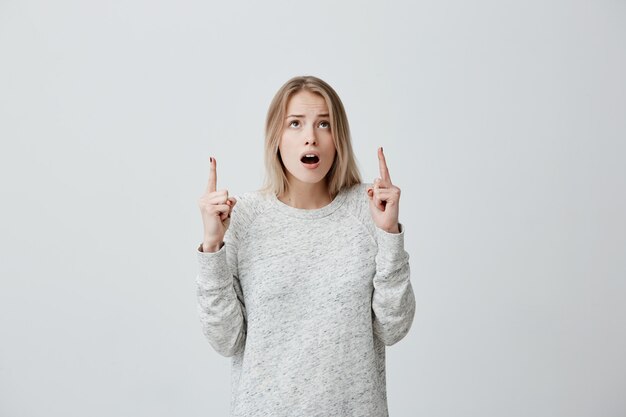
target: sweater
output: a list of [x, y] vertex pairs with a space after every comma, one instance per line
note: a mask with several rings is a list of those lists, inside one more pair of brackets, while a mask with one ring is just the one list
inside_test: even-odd
[[388, 417], [385, 363], [385, 348], [401, 340], [411, 328], [415, 311], [415, 299], [410, 280], [409, 254], [404, 250], [404, 225], [399, 224], [400, 233], [389, 233], [377, 227], [371, 217], [366, 189], [370, 184], [361, 183], [341, 189], [329, 205], [316, 209], [294, 208], [280, 201], [275, 195], [252, 191], [239, 194], [221, 247], [217, 252], [205, 253], [198, 247], [197, 304], [202, 331], [212, 348], [221, 355], [231, 358], [231, 389], [230, 412], [233, 417], [355, 416]]

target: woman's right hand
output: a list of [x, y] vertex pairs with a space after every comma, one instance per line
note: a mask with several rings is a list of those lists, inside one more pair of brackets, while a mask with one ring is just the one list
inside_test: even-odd
[[204, 236], [202, 246], [202, 252], [214, 252], [220, 249], [222, 245], [225, 233], [230, 223], [230, 215], [237, 201], [233, 196], [229, 198], [227, 189], [216, 190], [216, 162], [215, 158], [210, 158], [210, 168], [208, 185], [205, 193], [198, 201], [204, 228]]

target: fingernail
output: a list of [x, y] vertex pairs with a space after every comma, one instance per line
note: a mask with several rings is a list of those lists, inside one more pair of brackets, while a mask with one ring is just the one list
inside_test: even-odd
[[213, 162], [213, 158], [211, 156], [210, 158], [210, 162], [212, 163]]
[[383, 147], [381, 145], [381, 153], [383, 151]]

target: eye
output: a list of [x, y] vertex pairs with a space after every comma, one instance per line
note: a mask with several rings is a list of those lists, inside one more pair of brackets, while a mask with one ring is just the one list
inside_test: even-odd
[[330, 128], [330, 125], [328, 121], [321, 121], [319, 124], [319, 126], [325, 129], [328, 128]]
[[[297, 120], [292, 120], [289, 124], [289, 125], [291, 128], [293, 124], [296, 123], [299, 125], [299, 121]], [[296, 127], [298, 126], [294, 126], [292, 127]]]

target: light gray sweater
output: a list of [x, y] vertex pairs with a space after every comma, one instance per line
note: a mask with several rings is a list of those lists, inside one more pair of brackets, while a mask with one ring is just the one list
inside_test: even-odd
[[349, 416], [388, 417], [385, 365], [385, 347], [396, 343], [406, 335], [412, 324], [415, 311], [415, 299], [410, 280], [409, 254], [404, 250], [404, 226], [400, 224], [400, 233], [389, 233], [377, 227], [371, 217], [366, 189], [369, 184], [361, 183], [341, 190], [330, 204], [318, 209], [299, 209], [287, 205], [274, 196], [254, 191], [235, 196], [238, 201], [231, 214], [231, 222], [224, 238], [224, 244], [218, 252], [204, 253], [197, 249], [199, 268], [197, 287], [198, 312], [203, 332], [212, 347], [223, 356], [232, 357], [230, 416], [240, 417]]

